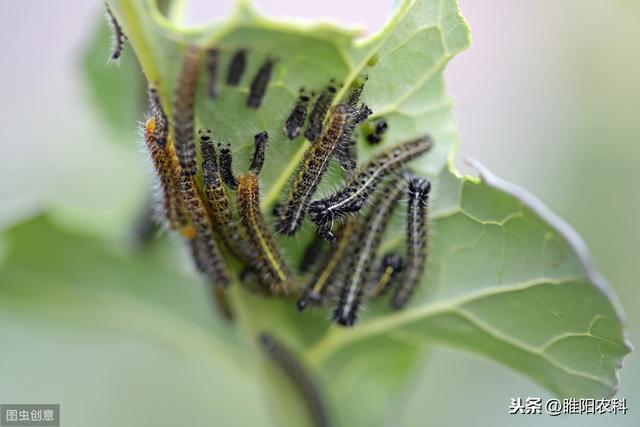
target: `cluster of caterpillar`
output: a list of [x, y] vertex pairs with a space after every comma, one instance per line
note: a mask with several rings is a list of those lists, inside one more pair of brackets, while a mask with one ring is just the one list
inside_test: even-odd
[[[408, 168], [410, 162], [428, 152], [434, 143], [426, 134], [377, 152], [358, 167], [356, 129], [372, 115], [372, 110], [360, 101], [366, 82], [366, 77], [346, 88], [340, 88], [333, 80], [324, 89], [313, 91], [302, 88], [283, 126], [283, 135], [291, 141], [301, 136], [310, 143], [289, 184], [289, 188], [275, 212], [274, 231], [285, 236], [296, 235], [307, 217], [315, 227], [316, 236], [303, 257], [297, 273], [286, 264], [261, 205], [260, 174], [268, 154], [269, 136], [265, 130], [254, 135], [252, 156], [247, 172], [236, 174], [233, 165], [233, 148], [243, 141], [217, 141], [215, 130], [203, 129], [196, 132], [195, 109], [201, 75], [207, 76], [205, 97], [220, 97], [221, 52], [218, 48], [204, 49], [188, 45], [174, 87], [171, 116], [167, 116], [154, 85], [149, 86], [149, 116], [145, 125], [145, 142], [158, 180], [159, 210], [167, 226], [187, 241], [196, 267], [212, 285], [217, 302], [230, 315], [230, 307], [224, 300], [224, 289], [232, 282], [228, 263], [232, 258], [244, 267], [241, 282], [250, 290], [265, 295], [292, 298], [301, 311], [310, 306], [330, 307], [335, 324], [349, 327], [356, 323], [360, 309], [368, 300], [385, 295], [392, 289], [391, 306], [398, 310], [406, 306], [423, 276], [427, 255], [427, 208], [430, 186], [428, 181], [411, 173]], [[402, 196], [408, 196], [406, 250], [404, 256], [394, 253], [378, 254], [380, 244]], [[277, 61], [268, 55], [247, 87], [246, 108], [257, 109], [262, 105]], [[240, 48], [229, 57], [225, 83], [231, 87], [242, 84], [248, 60], [248, 51]], [[333, 160], [343, 168], [345, 180], [331, 195], [316, 199], [316, 192]], [[378, 121], [375, 127], [378, 137], [387, 129]], [[196, 139], [201, 147], [198, 157]]]

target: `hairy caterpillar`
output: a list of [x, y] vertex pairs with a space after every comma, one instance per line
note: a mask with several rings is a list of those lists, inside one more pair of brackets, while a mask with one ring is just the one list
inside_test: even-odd
[[249, 170], [254, 172], [257, 175], [259, 175], [262, 169], [264, 163], [266, 146], [269, 137], [267, 132], [264, 131], [254, 135], [254, 145], [255, 147], [252, 159], [249, 166]]
[[232, 163], [232, 156], [229, 143], [228, 143], [223, 146], [219, 145], [220, 150], [219, 159], [219, 164], [221, 177], [224, 183], [232, 190], [236, 190], [238, 185], [237, 181], [233, 172]]
[[405, 307], [417, 286], [426, 266], [427, 256], [427, 232], [428, 210], [428, 201], [431, 188], [431, 184], [427, 179], [420, 177], [413, 177], [409, 182], [408, 190], [409, 198], [409, 203], [407, 213], [407, 242], [406, 267], [401, 280], [392, 298], [391, 305], [394, 309], [400, 309]]
[[312, 197], [329, 165], [332, 156], [340, 140], [347, 117], [347, 107], [343, 104], [337, 104], [333, 109], [327, 127], [318, 141], [310, 146], [305, 153], [304, 159], [298, 167], [296, 174], [290, 186], [287, 198], [282, 207], [279, 218], [276, 223], [276, 229], [280, 234], [293, 235], [301, 226], [310, 197]]
[[145, 133], [144, 137], [147, 150], [149, 154], [157, 176], [161, 194], [161, 201], [162, 215], [167, 223], [168, 227], [178, 232], [184, 237], [191, 238], [195, 232], [193, 228], [187, 211], [180, 193], [180, 170], [176, 156], [172, 144], [165, 143], [164, 147], [161, 146], [156, 138], [156, 120], [152, 114], [147, 120], [145, 126]]
[[356, 172], [345, 186], [329, 197], [311, 202], [308, 209], [309, 218], [318, 228], [322, 234], [331, 229], [332, 224], [334, 220], [343, 218], [360, 210], [373, 192], [381, 179], [393, 172], [397, 171], [404, 164], [429, 150], [432, 145], [431, 137], [425, 136], [420, 138], [400, 144], [374, 157], [365, 165]]
[[246, 262], [252, 257], [246, 245], [244, 237], [237, 225], [230, 199], [228, 192], [221, 179], [216, 150], [213, 142], [211, 139], [209, 130], [201, 133], [200, 141], [201, 146], [204, 192], [204, 199], [211, 217], [214, 229], [231, 252], [242, 261]]
[[242, 223], [245, 229], [248, 241], [253, 251], [257, 270], [261, 275], [263, 284], [269, 285], [273, 292], [287, 294], [289, 290], [290, 273], [279, 252], [266, 225], [260, 208], [258, 179], [254, 171], [249, 171], [248, 173], [239, 175], [237, 179], [238, 183], [237, 196], [238, 209]]
[[201, 61], [201, 53], [200, 49], [194, 46], [189, 46], [186, 51], [181, 70], [176, 85], [174, 96], [174, 110], [173, 114], [174, 136], [175, 149], [183, 172], [192, 176], [196, 173], [196, 152], [194, 138], [194, 111], [195, 99]]
[[291, 140], [295, 139], [300, 133], [306, 119], [310, 97], [303, 87], [300, 91], [298, 98], [291, 113], [287, 119], [284, 126], [284, 132], [287, 138]]
[[378, 272], [368, 286], [367, 293], [369, 297], [374, 298], [382, 296], [386, 294], [392, 285], [394, 280], [402, 270], [404, 265], [402, 258], [397, 253], [388, 253], [383, 258], [380, 264]]
[[324, 239], [321, 238], [321, 236], [316, 235], [308, 245], [305, 249], [302, 257], [299, 264], [298, 269], [300, 273], [305, 273], [309, 272], [312, 267], [317, 264], [318, 258], [322, 255], [324, 244]]
[[348, 252], [353, 242], [352, 238], [356, 229], [355, 221], [351, 220], [347, 220], [339, 232], [335, 243], [331, 246], [331, 250], [325, 255], [320, 265], [317, 269], [313, 277], [306, 286], [301, 297], [297, 302], [297, 306], [300, 311], [304, 310], [309, 305], [315, 306], [320, 305], [325, 294], [330, 287], [334, 285], [339, 276], [341, 268], [348, 257]]
[[314, 142], [321, 137], [323, 130], [323, 123], [326, 115], [333, 101], [336, 91], [336, 87], [332, 84], [320, 93], [311, 110], [309, 117], [309, 122], [304, 135], [307, 140]]
[[233, 56], [230, 61], [228, 68], [227, 80], [227, 84], [231, 86], [237, 86], [240, 82], [245, 70], [246, 64], [246, 57], [247, 51], [244, 49], [239, 49]]
[[265, 95], [266, 91], [272, 72], [275, 61], [268, 57], [265, 62], [260, 67], [250, 86], [250, 91], [246, 103], [248, 107], [255, 109], [259, 108]]
[[372, 275], [372, 267], [382, 236], [402, 192], [401, 180], [397, 175], [383, 188], [365, 219], [360, 225], [349, 259], [346, 271], [348, 275], [346, 280], [341, 289], [339, 302], [334, 311], [334, 321], [343, 326], [351, 326], [356, 322], [358, 309], [362, 304], [366, 286], [370, 283]]
[[150, 115], [154, 118], [154, 126], [153, 135], [160, 148], [164, 149], [166, 146], [169, 133], [169, 126], [167, 118], [161, 103], [156, 89], [152, 85], [148, 85], [148, 94]]
[[264, 332], [259, 335], [258, 340], [260, 347], [269, 360], [273, 363], [288, 377], [289, 381], [295, 385], [306, 404], [311, 417], [312, 422], [315, 427], [330, 427], [332, 424], [329, 419], [322, 397], [312, 378], [305, 368], [290, 350], [281, 342], [272, 335]]
[[113, 45], [111, 57], [111, 60], [116, 61], [119, 59], [123, 51], [127, 38], [122, 29], [122, 28], [116, 19], [107, 3], [105, 3], [107, 15], [107, 20], [112, 31], [113, 37]]
[[196, 248], [199, 251], [198, 258], [203, 270], [211, 282], [216, 286], [227, 287], [231, 281], [225, 264], [213, 235], [212, 226], [204, 204], [198, 192], [195, 181], [194, 176], [183, 170], [180, 174], [180, 186], [181, 194], [196, 232], [195, 239], [199, 239]]

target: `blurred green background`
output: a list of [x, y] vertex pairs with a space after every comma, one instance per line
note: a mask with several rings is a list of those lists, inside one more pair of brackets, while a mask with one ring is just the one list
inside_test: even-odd
[[[102, 12], [102, 2], [28, 0], [20, 2], [1, 2], [3, 53], [0, 140], [4, 150], [0, 160], [0, 228], [6, 229], [45, 209], [60, 228], [59, 234], [45, 230], [40, 220], [0, 237], [0, 263], [9, 244], [19, 255], [24, 270], [7, 272], [25, 283], [26, 290], [8, 290], [0, 294], [0, 403], [61, 402], [63, 426], [237, 425], [268, 425], [268, 409], [260, 390], [224, 351], [227, 342], [188, 347], [181, 335], [220, 327], [204, 301], [204, 290], [192, 279], [179, 294], [169, 284], [190, 273], [180, 262], [168, 260], [161, 270], [146, 258], [173, 256], [167, 238], [135, 265], [125, 261], [133, 250], [127, 236], [138, 211], [144, 204], [148, 174], [134, 124], [135, 117], [117, 133], [110, 128], [93, 105], [82, 59]], [[640, 123], [637, 106], [640, 101], [640, 3], [634, 0], [584, 0], [515, 2], [506, 0], [483, 2], [460, 0], [460, 6], [471, 25], [474, 45], [451, 63], [446, 74], [450, 92], [455, 99], [461, 137], [459, 157], [470, 154], [502, 177], [527, 187], [576, 228], [586, 240], [603, 274], [611, 281], [627, 311], [631, 342], [640, 343], [640, 314], [634, 309], [640, 295], [635, 279], [640, 276], [640, 200], [635, 185], [640, 179]], [[618, 397], [627, 399], [628, 415], [583, 416], [507, 415], [510, 397], [550, 396], [536, 385], [491, 362], [452, 350], [437, 348], [416, 384], [401, 415], [401, 425], [521, 425], [637, 425], [640, 421], [640, 359], [635, 353], [626, 358]], [[270, 14], [307, 17], [328, 16], [348, 24], [362, 24], [371, 32], [382, 25], [390, 9], [388, 0], [311, 2], [262, 0], [257, 5]], [[50, 295], [30, 283], [42, 274], [55, 279], [65, 265], [75, 271], [77, 282], [110, 283], [114, 268], [141, 286], [135, 292], [152, 302], [140, 304], [118, 299], [118, 293], [100, 292], [84, 298]], [[194, 1], [189, 13], [194, 23], [221, 16], [231, 7], [229, 2]], [[47, 248], [60, 243], [84, 249], [82, 256], [70, 259]], [[105, 72], [118, 73], [118, 65], [107, 64], [105, 51]], [[459, 158], [459, 168], [470, 171]]]

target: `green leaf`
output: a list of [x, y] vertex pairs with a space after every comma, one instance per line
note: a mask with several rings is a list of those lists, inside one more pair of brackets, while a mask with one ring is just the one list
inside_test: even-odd
[[[210, 296], [204, 285], [185, 274], [174, 248], [166, 244], [155, 245], [140, 253], [117, 249], [100, 240], [57, 228], [46, 216], [38, 216], [11, 229], [2, 236], [3, 255], [0, 266], [0, 338], [5, 343], [2, 354], [0, 400], [39, 401], [56, 400], [64, 409], [68, 425], [89, 426], [182, 424], [205, 425], [211, 422], [211, 412], [223, 425], [267, 425], [268, 414], [250, 367], [252, 362], [245, 358], [233, 329], [212, 313]], [[245, 398], [254, 402], [253, 412], [246, 412]], [[105, 407], [119, 409], [102, 413], [96, 418], [97, 411]], [[211, 384], [226, 384], [223, 389]]]
[[[381, 304], [375, 304], [353, 330], [338, 329], [319, 313], [297, 313], [291, 302], [267, 300], [250, 295], [235, 285], [233, 292], [240, 336], [259, 359], [254, 337], [264, 329], [276, 334], [301, 355], [324, 386], [335, 418], [342, 425], [390, 425], [412, 377], [420, 365], [427, 345], [441, 343], [477, 353], [510, 367], [563, 397], [608, 396], [616, 391], [622, 358], [629, 352], [620, 309], [605, 280], [598, 274], [580, 238], [530, 195], [497, 179], [481, 167], [481, 178], [460, 177], [450, 164], [457, 140], [450, 99], [445, 93], [442, 72], [449, 59], [469, 45], [469, 32], [454, 0], [408, 0], [396, 3], [393, 16], [381, 32], [366, 40], [357, 40], [354, 33], [325, 24], [307, 25], [274, 22], [263, 18], [242, 1], [229, 21], [198, 28], [180, 28], [159, 12], [153, 0], [108, 1], [124, 29], [147, 78], [158, 87], [166, 110], [171, 111], [171, 97], [185, 46], [190, 43], [221, 48], [223, 72], [234, 49], [249, 48], [249, 65], [240, 87], [223, 87], [217, 100], [199, 96], [196, 113], [199, 126], [211, 128], [217, 140], [232, 141], [237, 170], [247, 169], [254, 134], [265, 129], [272, 136], [261, 182], [265, 214], [279, 200], [307, 145], [303, 140], [287, 141], [281, 131], [300, 86], [318, 90], [331, 79], [344, 83], [338, 95], [344, 95], [352, 81], [365, 74], [369, 77], [362, 99], [374, 109], [374, 118], [383, 117], [390, 123], [383, 149], [423, 133], [433, 134], [436, 144], [432, 152], [415, 164], [415, 169], [433, 179], [435, 192], [431, 208], [431, 235], [429, 264], [420, 290], [409, 309], [392, 314]], [[294, 391], [264, 363], [258, 363], [279, 425], [302, 425], [305, 421]], [[256, 112], [244, 107], [250, 79], [263, 60], [271, 54], [279, 61], [262, 107]], [[291, 265], [295, 263], [312, 230], [307, 223], [297, 239], [276, 238]], [[402, 247], [402, 228], [395, 228], [384, 244], [385, 248]], [[362, 161], [375, 151], [361, 139], [358, 148]], [[336, 172], [320, 191], [331, 188], [340, 177]], [[366, 408], [354, 405], [354, 401], [366, 402]], [[199, 93], [205, 93], [203, 77]]]

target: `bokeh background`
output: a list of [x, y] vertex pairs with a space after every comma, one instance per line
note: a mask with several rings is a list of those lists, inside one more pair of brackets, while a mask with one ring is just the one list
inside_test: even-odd
[[[541, 0], [525, 2], [460, 0], [461, 9], [471, 25], [474, 45], [452, 61], [445, 74], [460, 127], [459, 168], [469, 173], [461, 158], [467, 154], [483, 162], [499, 176], [527, 187], [582, 233], [604, 275], [611, 281], [627, 311], [631, 342], [640, 343], [640, 286], [640, 200], [637, 186], [640, 181], [640, 81], [640, 2], [633, 0]], [[0, 2], [0, 35], [3, 42], [0, 143], [0, 228], [4, 229], [45, 207], [60, 224], [120, 243], [144, 197], [145, 172], [139, 147], [134, 143], [113, 143], [113, 139], [136, 139], [135, 128], [113, 134], [93, 106], [81, 60], [103, 8], [101, 2], [24, 0]], [[258, 389], [243, 388], [241, 377], [233, 376], [222, 362], [218, 369], [203, 372], [199, 361], [188, 360], [168, 348], [148, 343], [120, 330], [98, 330], [14, 310], [0, 302], [0, 402], [62, 402], [64, 425], [178, 425], [187, 415], [191, 425], [241, 425], [266, 410]], [[506, 414], [510, 397], [550, 396], [537, 385], [492, 362], [449, 349], [435, 349], [409, 399], [398, 425], [585, 426], [637, 426], [640, 422], [640, 359], [635, 353], [626, 359], [618, 398], [628, 398], [628, 415], [547, 417]], [[391, 8], [390, 0], [255, 0], [260, 9], [271, 15], [317, 19], [322, 17], [365, 28], [369, 34], [382, 26]], [[232, 0], [192, 0], [188, 18], [195, 23], [222, 18], [231, 8]], [[216, 397], [230, 404], [211, 404]], [[211, 389], [225, 389], [218, 396]], [[4, 247], [0, 238], [0, 261]]]

